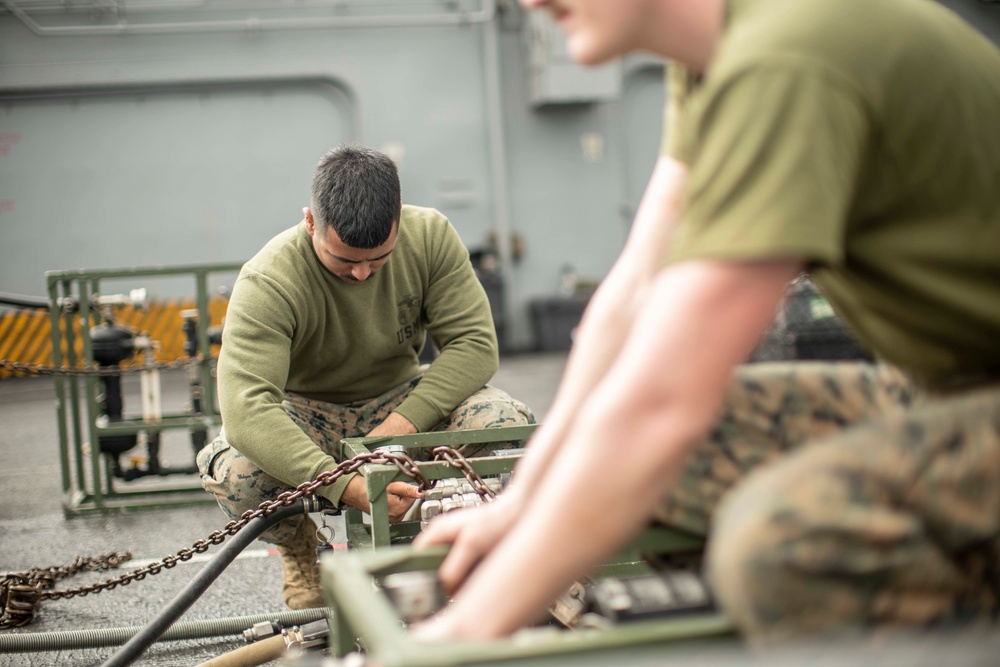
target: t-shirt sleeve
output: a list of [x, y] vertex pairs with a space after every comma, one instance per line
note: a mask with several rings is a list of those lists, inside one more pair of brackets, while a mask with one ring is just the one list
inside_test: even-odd
[[664, 111], [663, 128], [660, 153], [661, 157], [670, 157], [686, 163], [687, 148], [681, 140], [682, 134], [682, 126], [686, 104], [696, 84], [696, 77], [682, 66], [670, 61], [665, 68], [665, 77], [666, 101]]
[[837, 263], [844, 257], [844, 234], [868, 128], [860, 96], [835, 78], [790, 67], [749, 70], [719, 82], [707, 82], [685, 121], [681, 143], [691, 146], [690, 171], [682, 218], [671, 246], [670, 262], [693, 257], [731, 259], [800, 258], [809, 263]]

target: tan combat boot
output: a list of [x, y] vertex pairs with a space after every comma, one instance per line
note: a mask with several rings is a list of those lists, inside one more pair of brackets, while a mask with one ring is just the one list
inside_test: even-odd
[[276, 546], [282, 557], [284, 568], [283, 598], [288, 608], [295, 610], [312, 608], [325, 606], [320, 592], [320, 576], [316, 550], [319, 542], [316, 536], [316, 527], [313, 521], [306, 516], [292, 539]]

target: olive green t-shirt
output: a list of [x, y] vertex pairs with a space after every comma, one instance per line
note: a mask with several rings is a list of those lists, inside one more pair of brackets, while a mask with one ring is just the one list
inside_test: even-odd
[[936, 386], [1000, 375], [1000, 51], [947, 9], [927, 0], [730, 0], [724, 37], [708, 72], [687, 101], [671, 152], [690, 168], [685, 210], [670, 252], [673, 261], [685, 258], [802, 258], [836, 310], [878, 355], [909, 370], [918, 379]]
[[[270, 475], [294, 486], [336, 466], [336, 461], [324, 453], [294, 424], [281, 405], [286, 390], [319, 400], [340, 404], [372, 399], [419, 375], [419, 354], [428, 331], [441, 353], [396, 411], [424, 431], [446, 417], [463, 400], [486, 384], [498, 368], [498, 349], [489, 303], [457, 232], [443, 215], [433, 209], [403, 206], [396, 244], [387, 263], [362, 284], [349, 284], [329, 272], [317, 258], [304, 222], [276, 236], [245, 264], [235, 284], [227, 313], [218, 368], [219, 399], [227, 441]], [[339, 482], [322, 492], [337, 503], [344, 484]]]

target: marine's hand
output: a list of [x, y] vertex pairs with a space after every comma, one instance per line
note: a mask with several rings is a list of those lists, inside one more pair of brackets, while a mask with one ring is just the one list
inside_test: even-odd
[[428, 619], [422, 621], [411, 628], [411, 634], [417, 641], [428, 642], [441, 642], [467, 639], [463, 636], [460, 619], [455, 619], [455, 615], [447, 607]]
[[401, 521], [416, 499], [420, 498], [423, 494], [417, 486], [404, 482], [391, 482], [387, 488], [389, 520], [394, 523]]
[[446, 591], [450, 594], [457, 590], [472, 570], [500, 541], [514, 522], [520, 506], [519, 496], [505, 491], [493, 503], [440, 515], [430, 522], [427, 528], [418, 535], [412, 544], [419, 548], [442, 544], [452, 544], [451, 549], [440, 567], [438, 574]]
[[416, 433], [418, 429], [406, 418], [395, 412], [391, 412], [386, 419], [370, 431], [366, 437], [371, 437], [389, 435], [404, 435]]
[[[422, 492], [416, 486], [403, 482], [391, 482], [386, 489], [388, 504], [389, 522], [399, 522], [416, 499], [422, 497]], [[356, 508], [369, 514], [371, 510], [367, 495], [366, 485], [363, 477], [357, 475], [348, 482], [341, 497], [341, 502]]]

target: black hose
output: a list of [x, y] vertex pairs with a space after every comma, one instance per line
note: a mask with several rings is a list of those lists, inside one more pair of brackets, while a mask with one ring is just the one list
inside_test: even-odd
[[300, 499], [291, 505], [279, 508], [270, 514], [250, 522], [226, 543], [215, 556], [168, 605], [161, 614], [148, 624], [104, 663], [101, 667], [117, 667], [129, 665], [154, 643], [204, 592], [235, 558], [261, 534], [270, 527], [293, 516], [304, 514], [304, 502]]
[[24, 308], [28, 308], [49, 309], [49, 302], [47, 298], [27, 296], [8, 293], [0, 292], [0, 304]]

